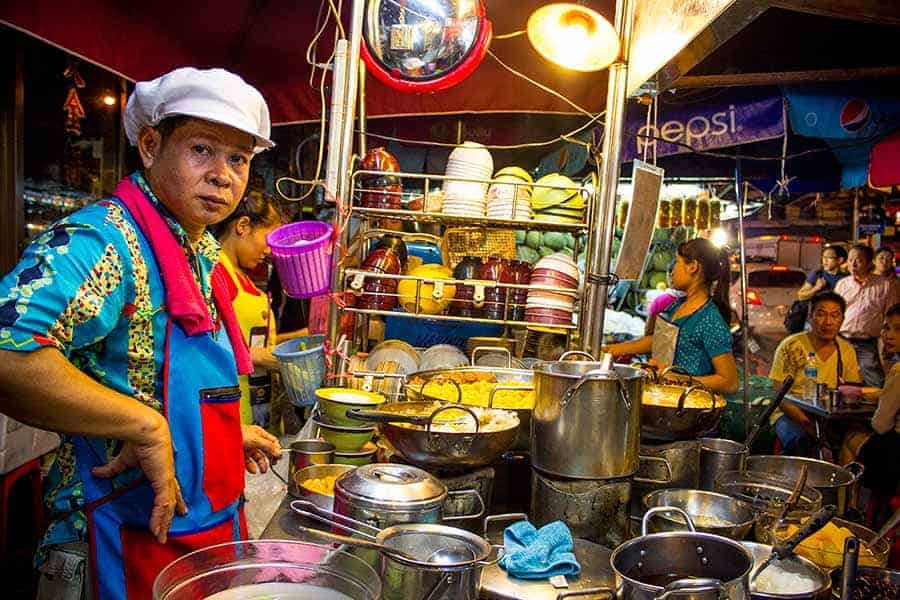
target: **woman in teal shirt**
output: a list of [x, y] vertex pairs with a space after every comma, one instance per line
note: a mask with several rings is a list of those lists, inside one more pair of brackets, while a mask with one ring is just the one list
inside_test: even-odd
[[653, 363], [660, 367], [674, 365], [682, 368], [698, 382], [711, 390], [725, 394], [737, 392], [739, 382], [736, 365], [732, 350], [732, 340], [728, 322], [731, 313], [728, 301], [729, 269], [727, 255], [706, 239], [696, 238], [678, 246], [671, 286], [686, 293], [684, 298], [678, 299], [659, 315], [652, 334], [635, 341], [610, 345], [603, 350], [616, 355], [653, 353]]

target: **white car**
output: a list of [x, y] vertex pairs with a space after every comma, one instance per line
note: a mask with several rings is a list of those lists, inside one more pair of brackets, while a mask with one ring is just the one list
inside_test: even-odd
[[[800, 269], [780, 264], [764, 263], [747, 264], [747, 297], [750, 327], [759, 334], [771, 333], [782, 339], [787, 333], [784, 327], [784, 319], [792, 304], [797, 298], [797, 292], [806, 280], [806, 273]], [[740, 300], [741, 285], [738, 272], [732, 271], [732, 281], [730, 289], [730, 303], [739, 318], [742, 313], [742, 304]]]

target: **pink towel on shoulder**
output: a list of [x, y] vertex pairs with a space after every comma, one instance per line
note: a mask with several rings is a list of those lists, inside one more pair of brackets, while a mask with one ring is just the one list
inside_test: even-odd
[[[114, 194], [126, 208], [150, 244], [159, 268], [165, 292], [166, 311], [179, 323], [189, 337], [213, 330], [213, 323], [202, 294], [180, 245], [168, 225], [158, 211], [134, 182], [127, 176], [117, 184]], [[247, 374], [253, 371], [251, 359], [226, 288], [222, 284], [221, 275], [217, 275], [220, 265], [216, 265], [212, 279], [212, 293], [232, 345], [239, 373]]]

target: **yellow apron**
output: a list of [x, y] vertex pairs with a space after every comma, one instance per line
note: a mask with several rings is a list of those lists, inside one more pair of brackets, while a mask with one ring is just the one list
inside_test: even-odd
[[[274, 320], [270, 318], [270, 310], [268, 298], [248, 277], [237, 269], [223, 252], [220, 256], [220, 260], [231, 278], [237, 290], [233, 305], [245, 340], [250, 348], [259, 347], [267, 347], [274, 342], [276, 334]], [[257, 370], [252, 374], [239, 376], [239, 383], [241, 392], [240, 411], [242, 424], [255, 424], [268, 428], [270, 384], [265, 385], [269, 374], [265, 371]]]

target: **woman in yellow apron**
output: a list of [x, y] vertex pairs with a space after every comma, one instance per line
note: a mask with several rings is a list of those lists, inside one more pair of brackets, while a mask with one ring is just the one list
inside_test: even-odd
[[255, 372], [239, 377], [241, 393], [240, 410], [242, 423], [258, 425], [276, 432], [280, 429], [280, 412], [271, 406], [271, 379], [268, 371], [278, 370], [278, 364], [271, 351], [276, 343], [303, 333], [297, 332], [276, 337], [276, 328], [268, 296], [256, 286], [247, 274], [266, 260], [270, 252], [266, 239], [267, 235], [284, 222], [272, 196], [251, 192], [245, 196], [231, 215], [216, 226], [216, 235], [221, 245], [220, 261], [231, 277], [233, 304], [242, 332], [250, 350]]
[[731, 310], [728, 302], [729, 268], [727, 254], [705, 239], [696, 238], [678, 246], [674, 268], [671, 275], [672, 287], [685, 293], [686, 297], [677, 299], [658, 316], [652, 334], [638, 340], [608, 346], [603, 350], [617, 356], [627, 354], [651, 354], [653, 363], [660, 367], [675, 365], [685, 370], [697, 381], [712, 391], [726, 394], [737, 392], [739, 383], [736, 365], [732, 350], [732, 336], [728, 325]]

